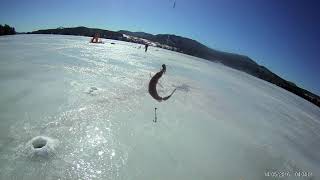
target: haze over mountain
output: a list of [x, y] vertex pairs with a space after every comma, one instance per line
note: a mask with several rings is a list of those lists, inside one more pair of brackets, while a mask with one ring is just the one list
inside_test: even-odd
[[194, 40], [179, 36], [167, 34], [159, 34], [155, 35], [143, 32], [132, 32], [123, 30], [119, 31], [112, 31], [100, 29], [83, 27], [64, 28], [62, 27], [54, 29], [50, 29], [34, 31], [29, 33], [36, 34], [57, 34], [66, 35], [89, 36], [93, 36], [94, 33], [99, 33], [102, 38], [105, 38], [137, 43], [143, 44], [147, 43], [157, 47], [168, 49], [215, 62], [219, 62], [230, 67], [247, 73], [251, 75], [274, 84], [295, 94], [307, 100], [320, 107], [320, 97], [308, 91], [297, 86], [293, 83], [282, 78], [265, 67], [256, 63], [256, 62], [247, 56], [215, 50], [208, 47]]

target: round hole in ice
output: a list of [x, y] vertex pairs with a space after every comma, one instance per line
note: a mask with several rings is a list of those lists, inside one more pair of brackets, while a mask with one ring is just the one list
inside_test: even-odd
[[55, 149], [57, 146], [59, 142], [58, 140], [50, 138], [51, 137], [41, 136], [37, 136], [32, 139], [25, 145], [30, 148], [26, 148], [26, 154], [30, 156], [32, 158], [49, 158], [55, 155], [56, 153]]
[[41, 137], [37, 137], [39, 138], [34, 139], [32, 143], [34, 149], [40, 149], [45, 146], [46, 146], [47, 142], [47, 140]]

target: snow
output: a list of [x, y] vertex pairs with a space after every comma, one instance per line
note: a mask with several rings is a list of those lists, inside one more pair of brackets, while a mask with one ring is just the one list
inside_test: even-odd
[[[291, 174], [278, 179], [320, 179], [320, 109], [307, 101], [276, 86], [239, 71], [201, 59], [182, 54], [150, 46], [147, 53], [136, 44], [104, 39], [105, 44], [90, 44], [87, 37], [49, 35], [17, 35], [0, 37], [0, 179], [138, 179], [142, 180], [159, 179], [185, 180], [204, 179], [273, 179], [266, 176], [268, 172], [287, 172]], [[25, 149], [30, 146], [30, 140], [38, 136], [48, 137], [60, 142], [54, 146], [54, 154], [48, 158], [33, 159], [26, 155]], [[159, 92], [163, 97], [177, 87], [176, 93], [167, 101], [160, 103], [151, 98], [147, 89], [150, 76], [160, 70], [162, 64], [167, 64], [167, 72], [160, 80]], [[294, 177], [299, 172], [310, 172], [313, 176], [305, 177]], [[155, 106], [157, 109], [157, 123], [153, 123]]]

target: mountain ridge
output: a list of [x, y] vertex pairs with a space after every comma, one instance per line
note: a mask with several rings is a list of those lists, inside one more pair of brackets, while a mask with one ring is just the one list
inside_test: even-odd
[[284, 89], [305, 99], [319, 107], [320, 107], [320, 97], [317, 95], [309, 91], [299, 87], [293, 83], [282, 78], [265, 67], [256, 63], [254, 60], [247, 56], [233, 53], [216, 50], [208, 47], [195, 40], [185, 37], [168, 34], [157, 34], [155, 35], [143, 32], [134, 32], [123, 30], [117, 31], [113, 31], [95, 28], [89, 28], [82, 26], [77, 27], [65, 28], [62, 27], [54, 29], [47, 29], [30, 32], [27, 34], [55, 34], [68, 35], [87, 36], [92, 37], [95, 33], [99, 33], [101, 38], [105, 38], [143, 44], [150, 44], [154, 46], [174, 51], [205, 59], [214, 62], [219, 62], [227, 66], [247, 73], [251, 75], [276, 85]]

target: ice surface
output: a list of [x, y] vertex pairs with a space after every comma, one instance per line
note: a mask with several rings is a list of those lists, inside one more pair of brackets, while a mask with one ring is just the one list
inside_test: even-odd
[[[320, 179], [320, 111], [318, 107], [280, 88], [261, 80], [219, 64], [186, 55], [152, 47], [146, 53], [136, 44], [110, 40], [104, 40], [105, 44], [90, 44], [87, 37], [47, 35], [17, 35], [0, 37], [0, 179], [130, 179], [134, 180], [167, 179], [177, 180], [214, 179], [241, 179], [246, 180], [273, 179], [265, 176], [265, 172], [289, 172], [291, 176], [278, 179]], [[27, 155], [25, 150], [30, 145], [29, 141], [36, 136], [47, 136], [60, 142], [55, 147], [54, 154], [46, 159], [34, 159]], [[167, 101], [159, 103], [150, 97], [147, 90], [150, 77], [160, 69], [162, 64], [167, 64], [167, 72], [160, 80], [159, 92], [162, 96], [167, 95], [176, 87], [176, 93]], [[293, 173], [303, 171], [312, 173], [313, 177], [297, 178]], [[158, 123], [153, 123], [155, 106], [157, 109]]]

